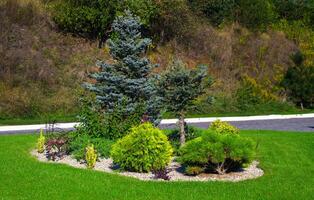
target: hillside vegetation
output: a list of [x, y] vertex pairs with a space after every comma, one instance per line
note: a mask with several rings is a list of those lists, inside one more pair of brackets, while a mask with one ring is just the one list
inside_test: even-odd
[[[258, 113], [296, 111], [300, 104], [307, 108], [312, 108], [314, 99], [313, 83], [305, 86], [304, 82], [314, 80], [313, 70], [301, 70], [297, 72], [307, 71], [308, 78], [300, 79], [300, 84], [296, 86], [297, 90], [309, 89], [297, 96], [289, 86], [282, 83], [284, 79], [291, 76], [286, 76], [287, 70], [292, 67], [313, 68], [314, 64], [314, 5], [310, 1], [256, 0], [228, 0], [224, 1], [212, 0], [124, 0], [0, 0], [0, 119], [23, 117], [31, 118], [51, 115], [56, 116], [75, 115], [79, 110], [77, 94], [81, 92], [81, 85], [87, 78], [87, 72], [93, 70], [96, 60], [110, 60], [108, 49], [104, 41], [113, 36], [110, 26], [115, 16], [121, 15], [126, 8], [140, 16], [143, 24], [142, 33], [154, 41], [147, 53], [152, 62], [160, 65], [155, 72], [161, 72], [173, 58], [181, 58], [190, 68], [203, 63], [209, 66], [209, 73], [215, 82], [208, 93], [197, 100], [197, 108], [191, 108], [191, 113], [217, 113], [254, 112]], [[298, 54], [302, 54], [302, 62], [298, 65], [293, 58]]]

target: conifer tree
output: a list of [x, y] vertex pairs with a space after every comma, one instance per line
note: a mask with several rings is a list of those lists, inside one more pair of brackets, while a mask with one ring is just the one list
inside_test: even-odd
[[170, 64], [165, 72], [163, 72], [157, 82], [158, 93], [162, 97], [161, 99], [167, 111], [174, 113], [179, 119], [180, 139], [180, 143], [182, 146], [185, 142], [185, 122], [184, 120], [187, 109], [193, 102], [195, 99], [205, 92], [205, 89], [209, 87], [212, 83], [210, 77], [207, 76], [207, 72], [208, 68], [205, 66], [199, 66], [193, 70], [187, 68], [183, 62], [179, 60], [175, 60]]
[[87, 84], [87, 88], [96, 94], [96, 99], [107, 113], [113, 112], [115, 108], [119, 108], [119, 112], [125, 113], [126, 115], [138, 111], [139, 107], [151, 122], [155, 120], [158, 113], [156, 97], [154, 94], [156, 94], [153, 79], [151, 72], [156, 65], [151, 64], [149, 60], [143, 55], [151, 43], [151, 39], [146, 38], [142, 38], [140, 30], [141, 30], [140, 18], [134, 16], [127, 10], [125, 15], [117, 17], [114, 21], [112, 25], [113, 34], [107, 42], [112, 57], [114, 61], [113, 63], [108, 63], [102, 61], [98, 62], [99, 72], [91, 74], [91, 78], [95, 79], [97, 83], [91, 84]]

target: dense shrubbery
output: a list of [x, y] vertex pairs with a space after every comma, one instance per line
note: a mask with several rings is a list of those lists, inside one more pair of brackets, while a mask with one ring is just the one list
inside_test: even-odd
[[211, 0], [207, 1], [197, 0], [190, 0], [191, 4], [194, 9], [201, 10], [208, 18], [213, 24], [218, 25], [225, 21], [236, 21], [241, 23], [241, 24], [250, 28], [263, 28], [269, 24], [275, 19], [276, 15], [274, 11], [274, 6], [270, 0], [241, 0], [237, 1], [231, 0]]
[[254, 143], [250, 139], [244, 138], [236, 134], [221, 134], [211, 130], [207, 130], [202, 136], [188, 142], [180, 149], [180, 155], [179, 160], [183, 165], [189, 166], [187, 169], [189, 174], [197, 174], [196, 170], [193, 172], [191, 167], [195, 167], [194, 169], [200, 169], [196, 167], [205, 168], [210, 171], [214, 171], [220, 174], [222, 174], [238, 169], [251, 161], [254, 155]]
[[119, 5], [117, 0], [82, 0], [62, 0], [64, 1], [59, 1], [55, 4], [53, 4], [53, 18], [54, 20], [62, 30], [69, 32], [86, 37], [93, 38], [99, 38], [104, 39], [107, 30], [109, 30], [111, 24], [114, 18]]
[[271, 92], [266, 89], [261, 85], [256, 82], [256, 80], [250, 77], [246, 76], [245, 75], [242, 79], [241, 84], [236, 93], [237, 107], [241, 110], [245, 111], [246, 110], [252, 110], [253, 107], [256, 106], [268, 104], [280, 104], [280, 103], [275, 95]]
[[129, 134], [123, 138], [119, 140], [112, 146], [111, 155], [115, 163], [119, 165], [122, 168], [128, 170], [140, 172], [145, 172], [153, 170], [159, 170], [164, 169], [169, 163], [171, 159], [173, 150], [167, 138], [162, 131], [148, 123], [145, 123], [137, 127], [132, 128]]
[[312, 23], [314, 22], [312, 16], [313, 18], [314, 8], [314, 3], [313, 1], [303, 0], [297, 0], [299, 1], [293, 0], [273, 0], [276, 10], [282, 19], [283, 18], [289, 20], [310, 20], [308, 21]]
[[92, 137], [104, 137], [105, 130], [104, 125], [104, 117], [103, 113], [100, 112], [99, 105], [96, 104], [94, 98], [87, 95], [83, 97], [81, 97], [80, 104], [80, 112], [78, 116], [78, 119], [80, 123], [76, 128], [76, 133], [79, 135], [88, 135]]
[[190, 3], [192, 8], [196, 11], [200, 11], [204, 13], [208, 18], [211, 22], [213, 24], [217, 26], [227, 20], [232, 20], [232, 9], [234, 9], [235, 5], [235, 1], [233, 0], [210, 0], [206, 1], [202, 0], [189, 0]]
[[123, 137], [128, 131], [132, 127], [140, 124], [143, 112], [141, 107], [135, 109], [135, 111], [126, 115], [120, 107], [115, 107], [112, 112], [107, 112], [103, 113], [98, 103], [96, 103], [94, 99], [89, 97], [81, 98], [81, 109], [77, 119], [81, 122], [76, 128], [76, 135], [87, 135], [93, 138], [103, 138], [111, 140], [117, 139]]
[[111, 145], [115, 142], [114, 141], [103, 138], [91, 137], [93, 136], [85, 135], [76, 135], [75, 133], [71, 133], [75, 135], [74, 136], [69, 142], [69, 151], [77, 160], [81, 160], [85, 158], [85, 148], [89, 145], [93, 144], [94, 145], [94, 149], [96, 150], [99, 157], [109, 157]]

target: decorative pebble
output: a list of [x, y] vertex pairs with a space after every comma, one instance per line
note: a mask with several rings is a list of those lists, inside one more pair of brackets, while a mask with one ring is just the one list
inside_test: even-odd
[[[258, 178], [264, 174], [263, 170], [258, 167], [259, 161], [254, 161], [247, 167], [238, 172], [234, 172], [228, 173], [223, 175], [215, 174], [204, 173], [197, 176], [188, 176], [180, 172], [181, 165], [173, 160], [167, 168], [169, 171], [168, 176], [170, 177], [170, 181], [221, 181], [236, 182], [245, 180]], [[95, 166], [94, 170], [101, 171], [109, 173], [114, 173], [119, 174], [125, 176], [131, 177], [146, 181], [164, 181], [160, 179], [156, 180], [153, 173], [141, 173], [124, 171], [120, 172], [113, 170], [113, 163], [112, 159], [108, 158], [100, 158], [97, 162]], [[69, 165], [73, 167], [87, 169], [85, 162], [80, 162], [75, 159], [69, 155], [64, 156], [63, 158], [55, 161], [49, 161], [46, 157], [44, 153], [38, 153], [35, 149], [30, 153], [36, 157], [39, 161], [53, 163], [60, 163]]]

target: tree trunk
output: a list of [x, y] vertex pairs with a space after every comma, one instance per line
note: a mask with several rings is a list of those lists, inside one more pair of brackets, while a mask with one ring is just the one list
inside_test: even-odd
[[301, 109], [302, 110], [304, 110], [303, 102], [300, 103]]
[[180, 144], [181, 146], [185, 144], [185, 124], [184, 117], [182, 114], [179, 119], [179, 123], [180, 135]]

